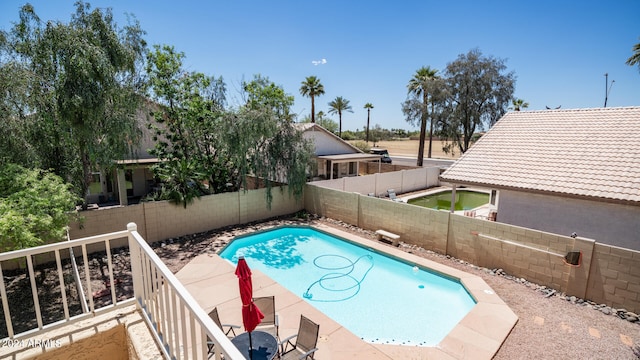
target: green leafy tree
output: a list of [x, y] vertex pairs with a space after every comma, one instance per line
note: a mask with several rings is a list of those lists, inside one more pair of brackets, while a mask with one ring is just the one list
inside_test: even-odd
[[243, 82], [244, 95], [247, 97], [245, 105], [249, 108], [255, 108], [266, 107], [277, 116], [284, 120], [292, 121], [294, 117], [290, 112], [290, 108], [294, 103], [294, 96], [286, 94], [283, 88], [270, 81], [268, 78], [257, 74], [254, 79], [248, 82]]
[[329, 114], [338, 114], [339, 118], [339, 127], [338, 136], [342, 138], [342, 114], [344, 111], [353, 113], [352, 107], [350, 106], [349, 101], [341, 97], [336, 97], [334, 100], [328, 103], [329, 107]]
[[156, 46], [148, 55], [147, 71], [151, 87], [151, 95], [161, 108], [153, 116], [157, 124], [150, 125], [156, 132], [156, 145], [152, 152], [163, 161], [154, 167], [153, 172], [163, 181], [163, 198], [185, 206], [203, 194], [235, 191], [249, 188], [248, 177], [254, 177], [267, 188], [267, 207], [271, 206], [273, 185], [285, 182], [289, 184], [289, 191], [296, 196], [301, 196], [310, 160], [311, 148], [294, 125], [290, 111], [294, 98], [267, 78], [256, 75], [253, 80], [242, 84], [244, 104], [237, 109], [225, 109], [226, 89], [221, 78], [209, 77], [197, 72], [187, 72], [182, 69], [183, 54], [168, 46]]
[[311, 143], [304, 138], [302, 133], [291, 120], [289, 113], [289, 108], [293, 103], [293, 97], [287, 94], [278, 86], [268, 80], [257, 75], [252, 82], [246, 83], [243, 87], [247, 93], [247, 99], [259, 99], [259, 101], [250, 101], [237, 111], [229, 113], [223, 126], [228, 152], [234, 165], [234, 171], [243, 182], [243, 188], [247, 188], [247, 176], [253, 176], [266, 186], [267, 206], [270, 207], [272, 199], [272, 186], [282, 183], [287, 183], [289, 194], [301, 198], [310, 168], [313, 151]]
[[512, 107], [509, 108], [512, 109], [515, 111], [521, 111], [521, 109], [525, 109], [528, 108], [529, 104], [529, 103], [524, 101], [523, 99], [517, 98], [513, 98], [512, 101]]
[[324, 86], [321, 84], [319, 79], [315, 76], [309, 76], [302, 83], [300, 90], [300, 94], [307, 97], [311, 98], [311, 122], [315, 124], [315, 97], [325, 94]]
[[[339, 127], [338, 123], [330, 118], [325, 116], [323, 111], [319, 111], [316, 115], [316, 124], [333, 133], [338, 135]], [[310, 116], [306, 116], [302, 119], [301, 123], [311, 123], [311, 119]]]
[[70, 219], [69, 213], [75, 211], [75, 205], [80, 199], [70, 191], [70, 185], [66, 183], [58, 176], [52, 173], [35, 169], [28, 169], [15, 164], [6, 164], [0, 168], [0, 251], [9, 251], [32, 247], [51, 242], [66, 240], [66, 229]]
[[[419, 116], [420, 122], [420, 136], [417, 162], [417, 166], [423, 166], [424, 148], [424, 144], [426, 136], [426, 125], [430, 118], [428, 108], [431, 90], [438, 70], [432, 69], [428, 66], [419, 68], [410, 80], [407, 86], [409, 98], [403, 105], [403, 110], [409, 122], [414, 122]], [[428, 158], [431, 158], [433, 131], [434, 126], [432, 118], [430, 122]]]
[[445, 72], [446, 86], [446, 104], [447, 110], [442, 117], [442, 134], [452, 141], [444, 146], [443, 151], [450, 153], [454, 153], [456, 149], [463, 153], [467, 151], [471, 143], [472, 137], [476, 130], [482, 130], [484, 126], [491, 126], [505, 113], [510, 102], [513, 97], [515, 80], [514, 72], [506, 72], [505, 60], [483, 56], [480, 50], [474, 49], [465, 54], [461, 54], [456, 60], [448, 64]]
[[630, 66], [638, 65], [639, 71], [640, 69], [640, 42], [639, 42], [632, 47], [633, 54], [627, 59], [626, 64]]
[[375, 107], [370, 103], [366, 103], [364, 106], [365, 109], [367, 109], [367, 121], [366, 134], [366, 138], [365, 140], [368, 144], [369, 140], [369, 135], [370, 117], [370, 111]]
[[24, 5], [20, 12], [20, 20], [9, 33], [3, 32], [1, 36], [8, 61], [2, 64], [3, 72], [15, 69], [14, 74], [24, 74], [24, 81], [11, 81], [12, 91], [22, 92], [26, 91], [27, 95], [12, 95], [12, 99], [20, 99], [10, 108], [14, 120], [29, 126], [27, 139], [31, 140], [42, 167], [51, 168], [66, 179], [71, 179], [77, 186], [78, 194], [86, 195], [91, 179], [91, 172], [97, 168], [111, 167], [114, 159], [121, 159], [131, 153], [131, 145], [136, 143], [140, 135], [135, 116], [142, 99], [137, 95], [143, 85], [138, 71], [146, 45], [142, 37], [144, 33], [136, 22], [121, 28], [114, 23], [111, 9], [91, 9], [89, 4], [79, 1], [69, 23], [58, 21], [41, 22], [31, 5]]
[[[173, 47], [155, 45], [154, 50], [147, 53], [147, 71], [151, 92], [150, 96], [159, 104], [158, 109], [152, 113], [154, 121], [150, 122], [149, 126], [155, 133], [154, 138], [156, 145], [150, 152], [163, 161], [151, 168], [163, 183], [160, 199], [168, 199], [185, 207], [196, 198], [209, 192], [216, 193], [234, 190], [227, 185], [231, 180], [230, 165], [224, 144], [223, 133], [220, 129], [224, 121], [225, 87], [222, 78], [211, 77], [197, 72], [187, 72], [182, 69], [184, 54], [176, 51]], [[208, 189], [204, 187], [203, 183], [208, 183]]]

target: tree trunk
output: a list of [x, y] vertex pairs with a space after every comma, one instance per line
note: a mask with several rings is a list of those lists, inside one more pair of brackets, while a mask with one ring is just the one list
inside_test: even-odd
[[433, 98], [432, 101], [432, 117], [430, 120], [430, 126], [429, 139], [428, 152], [428, 156], [426, 157], [431, 158], [432, 156], [432, 151], [433, 131], [433, 126], [434, 128], [433, 119], [434, 121], [433, 117], [434, 111]]
[[311, 99], [311, 122], [314, 123], [315, 123], [315, 108], [314, 101], [314, 97], [312, 94]]
[[423, 95], [423, 105], [424, 111], [421, 118], [420, 136], [417, 162], [417, 166], [421, 167], [423, 166], [424, 150], [424, 143], [426, 135], [426, 124], [428, 117], [427, 99], [428, 99], [426, 91]]
[[368, 109], [367, 125], [366, 132], [366, 141], [368, 144], [369, 140], [369, 132], [370, 116], [370, 109]]

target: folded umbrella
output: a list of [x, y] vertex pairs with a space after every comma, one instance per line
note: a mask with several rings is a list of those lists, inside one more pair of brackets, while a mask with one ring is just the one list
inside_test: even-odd
[[262, 320], [265, 317], [258, 307], [253, 303], [253, 295], [251, 271], [244, 257], [240, 257], [237, 266], [235, 273], [239, 280], [239, 287], [242, 304], [242, 310], [243, 324], [245, 329], [249, 334], [249, 353], [252, 353], [251, 333]]

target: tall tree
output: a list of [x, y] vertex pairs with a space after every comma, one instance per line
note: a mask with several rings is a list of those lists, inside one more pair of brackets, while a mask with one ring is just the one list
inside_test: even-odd
[[[186, 72], [182, 67], [184, 54], [176, 51], [172, 46], [156, 46], [147, 55], [147, 72], [151, 91], [150, 96], [160, 105], [158, 110], [152, 113], [155, 122], [151, 122], [148, 126], [155, 131], [156, 145], [150, 152], [157, 157], [165, 160], [152, 167], [155, 174], [163, 183], [162, 199], [168, 199], [186, 206], [196, 198], [209, 192], [214, 193], [233, 190], [225, 185], [230, 182], [231, 171], [224, 145], [223, 133], [220, 129], [224, 119], [225, 87], [222, 78], [211, 77], [197, 72]], [[208, 190], [203, 185], [204, 181], [208, 183]]]
[[369, 140], [369, 136], [370, 118], [370, 110], [374, 108], [374, 106], [370, 103], [366, 103], [364, 106], [365, 109], [367, 109], [367, 118], [366, 137], [366, 141], [368, 144]]
[[338, 114], [339, 118], [339, 134], [338, 132], [339, 137], [342, 137], [342, 112], [347, 111], [353, 113], [352, 107], [349, 104], [349, 100], [347, 100], [342, 97], [336, 97], [334, 100], [328, 103], [329, 107], [329, 114]]
[[131, 152], [131, 144], [136, 143], [140, 134], [135, 117], [141, 98], [138, 94], [143, 84], [138, 72], [146, 44], [142, 37], [144, 33], [136, 22], [121, 28], [114, 22], [111, 9], [91, 9], [89, 4], [79, 1], [69, 23], [58, 21], [41, 22], [31, 5], [24, 5], [20, 11], [20, 20], [9, 33], [2, 34], [13, 65], [19, 65], [20, 69], [28, 72], [28, 82], [24, 87], [31, 99], [18, 107], [17, 119], [23, 114], [30, 114], [34, 128], [29, 130], [40, 140], [36, 144], [44, 166], [53, 168], [57, 174], [74, 181], [80, 194], [84, 197], [92, 179], [91, 172], [98, 169], [111, 167], [114, 159], [121, 159]]
[[316, 76], [309, 76], [302, 83], [300, 90], [301, 95], [305, 96], [310, 97], [311, 101], [311, 122], [315, 124], [315, 97], [322, 95], [325, 93], [324, 87]]
[[515, 111], [521, 111], [521, 109], [525, 109], [528, 108], [529, 104], [529, 103], [524, 101], [523, 99], [517, 98], [513, 98], [512, 101], [512, 109]]
[[280, 183], [287, 183], [289, 194], [297, 198], [301, 198], [310, 167], [313, 150], [310, 141], [306, 140], [300, 130], [291, 120], [289, 108], [293, 103], [293, 97], [285, 93], [283, 89], [265, 78], [258, 75], [253, 80], [242, 87], [248, 92], [248, 98], [259, 100], [248, 103], [237, 111], [227, 115], [227, 120], [223, 125], [227, 148], [234, 166], [234, 173], [238, 174], [243, 182], [243, 188], [247, 188], [246, 180], [248, 176], [256, 177], [266, 188], [267, 207], [270, 207], [272, 199], [272, 187]]
[[465, 54], [461, 54], [456, 60], [448, 64], [445, 73], [448, 100], [449, 113], [443, 125], [443, 134], [452, 141], [443, 147], [443, 151], [454, 153], [456, 148], [462, 153], [468, 150], [474, 133], [485, 126], [492, 126], [506, 111], [514, 92], [515, 78], [513, 72], [506, 72], [505, 60], [483, 56], [479, 49], [474, 49]]
[[159, 124], [152, 126], [156, 130], [157, 144], [153, 151], [157, 157], [165, 160], [154, 167], [154, 172], [163, 182], [163, 193], [159, 199], [168, 199], [185, 206], [203, 194], [236, 191], [249, 188], [248, 176], [256, 178], [256, 183], [266, 186], [267, 207], [271, 206], [273, 185], [284, 182], [288, 183], [291, 194], [298, 197], [302, 195], [311, 154], [310, 146], [292, 121], [290, 109], [295, 99], [267, 78], [257, 75], [250, 81], [242, 83], [244, 104], [237, 109], [225, 109], [225, 86], [221, 78], [210, 77], [196, 72], [187, 72], [181, 67], [185, 55], [168, 46], [157, 46], [148, 55], [148, 73], [154, 99], [162, 106], [153, 116]]
[[637, 64], [640, 71], [640, 42], [639, 42], [632, 47], [633, 54], [627, 59], [626, 64], [632, 66]]
[[[417, 162], [417, 166], [423, 166], [424, 149], [424, 145], [426, 134], [426, 126], [429, 119], [428, 107], [430, 90], [432, 87], [432, 81], [436, 78], [437, 70], [432, 69], [429, 66], [418, 69], [407, 85], [409, 96], [414, 98], [406, 101], [414, 104], [416, 99], [420, 99], [418, 106], [413, 106], [412, 110], [419, 109], [420, 123], [420, 136]], [[407, 110], [408, 103], [403, 106], [403, 111], [407, 117], [407, 121], [414, 122], [416, 112]], [[431, 158], [432, 141], [433, 133], [433, 121], [432, 119], [429, 134], [429, 141], [428, 158]]]

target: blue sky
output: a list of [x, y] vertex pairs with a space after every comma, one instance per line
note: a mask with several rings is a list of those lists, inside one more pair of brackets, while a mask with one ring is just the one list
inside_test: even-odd
[[[406, 98], [406, 85], [416, 70], [423, 65], [442, 70], [459, 55], [477, 47], [485, 55], [505, 59], [508, 70], [514, 72], [517, 78], [515, 96], [527, 100], [530, 111], [560, 106], [564, 109], [604, 106], [606, 72], [613, 83], [606, 107], [640, 106], [640, 69], [624, 64], [632, 53], [632, 46], [640, 41], [640, 0], [590, 1], [427, 1], [235, 1], [101, 0], [88, 2], [94, 7], [111, 7], [119, 26], [126, 23], [125, 13], [134, 14], [145, 31], [148, 44], [168, 44], [185, 53], [187, 70], [223, 77], [227, 84], [229, 101], [233, 103], [239, 100], [240, 83], [258, 74], [268, 77], [296, 98], [293, 111], [301, 118], [310, 113], [310, 100], [299, 94], [300, 83], [309, 75], [320, 77], [327, 93], [316, 99], [316, 111], [328, 111], [328, 103], [339, 95], [349, 100], [355, 112], [343, 114], [343, 129], [364, 129], [367, 115], [363, 104], [372, 102], [371, 124], [389, 128], [416, 129], [404, 120], [400, 105]], [[31, 2], [41, 19], [68, 21], [75, 8], [72, 1], [37, 0]], [[0, 28], [7, 30], [18, 18], [18, 9], [25, 1], [3, 0], [0, 4]]]

